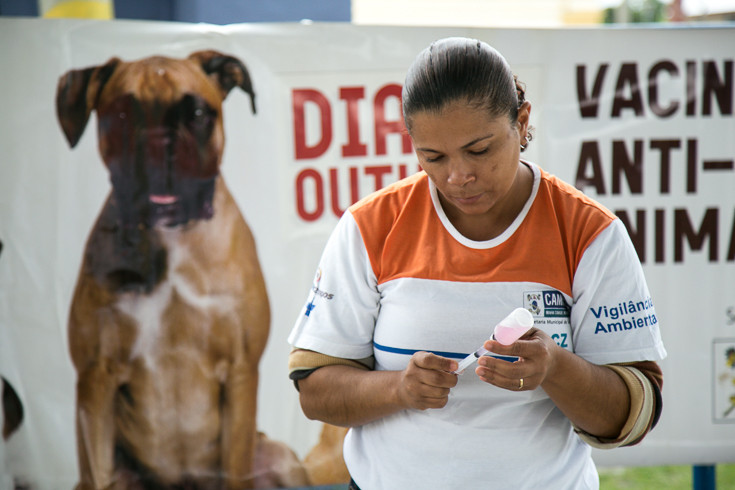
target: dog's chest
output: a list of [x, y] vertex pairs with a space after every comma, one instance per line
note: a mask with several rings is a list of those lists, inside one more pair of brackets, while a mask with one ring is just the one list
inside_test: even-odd
[[217, 337], [227, 336], [229, 330], [222, 327], [223, 323], [235, 325], [236, 300], [232, 294], [224, 294], [206, 287], [206, 283], [197, 272], [202, 272], [206, 268], [188, 248], [175, 244], [168, 244], [169, 265], [167, 275], [149, 294], [123, 293], [117, 301], [117, 308], [135, 323], [137, 330], [136, 339], [131, 350], [131, 360], [144, 361], [145, 365], [160, 372], [161, 365], [166, 359], [192, 357], [197, 358], [209, 355], [208, 345]]

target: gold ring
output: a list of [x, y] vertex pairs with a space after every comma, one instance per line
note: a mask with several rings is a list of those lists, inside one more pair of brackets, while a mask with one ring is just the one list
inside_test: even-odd
[[519, 388], [518, 388], [519, 390], [523, 389], [524, 383], [524, 382], [523, 378], [520, 378]]

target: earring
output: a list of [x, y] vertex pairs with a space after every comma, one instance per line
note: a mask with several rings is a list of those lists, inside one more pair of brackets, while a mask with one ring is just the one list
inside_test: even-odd
[[525, 144], [520, 144], [520, 150], [523, 151], [526, 149], [531, 139], [530, 134], [528, 134], [524, 137], [525, 140]]

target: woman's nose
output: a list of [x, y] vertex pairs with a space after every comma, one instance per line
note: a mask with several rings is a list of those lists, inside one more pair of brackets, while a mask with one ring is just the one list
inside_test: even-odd
[[474, 180], [475, 180], [475, 170], [472, 165], [460, 160], [457, 160], [450, 162], [447, 182], [452, 185], [462, 186]]

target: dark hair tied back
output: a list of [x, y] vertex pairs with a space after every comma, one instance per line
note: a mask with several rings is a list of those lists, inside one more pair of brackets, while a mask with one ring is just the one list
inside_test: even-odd
[[512, 72], [507, 62], [499, 52], [484, 42], [472, 39], [455, 37], [438, 40], [422, 51], [408, 70], [403, 89], [402, 99], [404, 120], [409, 131], [411, 127], [411, 117], [418, 112], [425, 111], [439, 112], [448, 103], [461, 100], [479, 108], [485, 108], [492, 118], [504, 114], [514, 123], [517, 119], [519, 106], [525, 101], [525, 87]]

